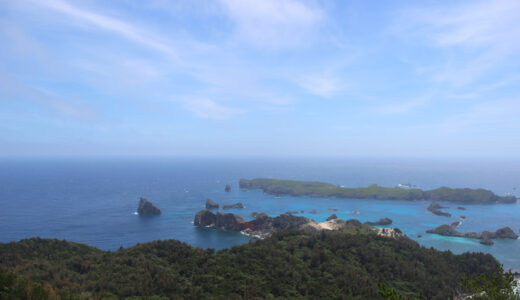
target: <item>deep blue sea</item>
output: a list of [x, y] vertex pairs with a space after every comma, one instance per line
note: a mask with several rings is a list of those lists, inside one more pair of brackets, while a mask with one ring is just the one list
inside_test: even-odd
[[[238, 233], [193, 227], [193, 217], [196, 212], [204, 208], [206, 197], [221, 203], [243, 202], [246, 208], [228, 210], [247, 219], [252, 212], [266, 212], [272, 216], [294, 210], [305, 210], [304, 216], [322, 222], [330, 215], [329, 208], [338, 209], [337, 215], [344, 219], [356, 218], [362, 221], [374, 221], [386, 216], [394, 221], [393, 225], [424, 246], [455, 252], [476, 251], [491, 253], [508, 268], [520, 270], [520, 240], [496, 240], [494, 246], [482, 246], [477, 240], [439, 236], [425, 233], [427, 229], [457, 221], [462, 214], [468, 217], [457, 230], [464, 231], [494, 230], [507, 225], [518, 232], [520, 228], [520, 204], [480, 205], [464, 205], [465, 211], [455, 209], [458, 205], [450, 203], [444, 204], [453, 216], [449, 218], [431, 214], [426, 208], [431, 203], [424, 201], [399, 201], [332, 199], [304, 197], [277, 197], [257, 191], [240, 191], [237, 184], [240, 178], [268, 177], [281, 179], [316, 180], [352, 187], [364, 186], [375, 183], [384, 186], [395, 186], [401, 183], [412, 183], [423, 189], [429, 189], [441, 186], [480, 188], [490, 189], [498, 194], [515, 193], [520, 189], [520, 162], [504, 161], [392, 159], [229, 158], [179, 158], [129, 159], [90, 158], [82, 159], [0, 159], [0, 243], [32, 237], [56, 238], [89, 244], [105, 250], [111, 250], [159, 239], [176, 239], [198, 247], [221, 249], [248, 242], [249, 238]], [[140, 216], [135, 214], [140, 197], [146, 197], [162, 210], [162, 216]], [[223, 192], [225, 184], [231, 184], [233, 190], [229, 193]], [[307, 214], [315, 208], [319, 214]], [[354, 215], [355, 210], [361, 214]]]

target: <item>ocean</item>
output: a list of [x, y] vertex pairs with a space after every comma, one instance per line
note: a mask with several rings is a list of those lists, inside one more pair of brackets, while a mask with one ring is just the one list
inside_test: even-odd
[[[465, 203], [466, 210], [457, 210], [458, 204], [444, 203], [452, 217], [437, 216], [427, 211], [428, 201], [396, 201], [365, 199], [344, 199], [282, 196], [278, 197], [257, 191], [241, 191], [238, 187], [238, 179], [262, 177], [285, 179], [322, 181], [349, 187], [366, 186], [372, 184], [387, 186], [409, 183], [426, 190], [442, 186], [490, 189], [500, 195], [515, 193], [520, 186], [520, 162], [506, 161], [421, 159], [315, 158], [180, 158], [62, 158], [0, 159], [0, 242], [4, 243], [32, 237], [55, 238], [88, 244], [106, 250], [113, 250], [155, 240], [176, 239], [197, 247], [221, 249], [249, 242], [251, 239], [239, 233], [194, 227], [193, 219], [196, 212], [205, 208], [205, 201], [208, 197], [221, 204], [243, 202], [246, 208], [226, 210], [249, 220], [251, 212], [265, 212], [273, 217], [288, 211], [303, 210], [303, 216], [322, 222], [332, 213], [328, 209], [337, 209], [338, 218], [374, 221], [387, 216], [394, 221], [393, 225], [423, 246], [460, 253], [467, 251], [491, 253], [508, 269], [520, 270], [520, 240], [496, 240], [493, 246], [482, 245], [476, 240], [426, 234], [426, 230], [459, 220], [462, 215], [467, 217], [457, 229], [462, 232], [492, 230], [509, 225], [517, 234], [520, 228], [520, 204], [473, 205]], [[161, 216], [141, 216], [135, 214], [140, 197], [146, 197], [163, 211]], [[223, 191], [226, 184], [231, 184], [231, 192]]]

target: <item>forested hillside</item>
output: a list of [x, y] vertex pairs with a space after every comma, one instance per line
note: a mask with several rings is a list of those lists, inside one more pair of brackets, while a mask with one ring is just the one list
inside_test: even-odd
[[[217, 252], [195, 248], [175, 240], [157, 241], [111, 252], [105, 252], [89, 246], [64, 241], [34, 238], [0, 245], [1, 284], [3, 299], [7, 299], [19, 281], [18, 288], [39, 291], [40, 299], [57, 298], [60, 294], [67, 298], [122, 298], [134, 296], [152, 296], [176, 299], [213, 299], [298, 298], [331, 299], [383, 299], [378, 291], [383, 284], [401, 295], [412, 297], [421, 293], [428, 299], [447, 299], [464, 291], [461, 285], [463, 277], [471, 277], [499, 270], [497, 262], [491, 255], [477, 254], [456, 255], [422, 247], [407, 238], [395, 239], [381, 237], [374, 234], [358, 234], [335, 232], [312, 234], [295, 231], [286, 231], [274, 234], [271, 238]], [[12, 277], [11, 271], [26, 279], [7, 280]]]

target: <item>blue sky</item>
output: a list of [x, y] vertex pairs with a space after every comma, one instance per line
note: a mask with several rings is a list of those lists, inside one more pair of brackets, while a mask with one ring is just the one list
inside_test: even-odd
[[251, 155], [485, 157], [520, 158], [520, 1], [326, 1], [268, 0], [140, 1], [0, 0], [0, 156], [119, 155]]

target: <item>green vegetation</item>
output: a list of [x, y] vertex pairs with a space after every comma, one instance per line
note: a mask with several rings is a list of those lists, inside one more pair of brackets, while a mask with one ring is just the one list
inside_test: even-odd
[[[6, 244], [0, 244], [0, 267], [25, 278], [14, 286], [25, 286], [29, 290], [45, 289], [42, 297], [32, 299], [73, 299], [125, 299], [158, 299], [165, 297], [173, 299], [243, 299], [304, 298], [327, 299], [387, 299], [386, 295], [398, 295], [408, 299], [421, 295], [428, 299], [448, 299], [460, 293], [463, 288], [461, 278], [471, 278], [489, 273], [500, 275], [497, 262], [492, 256], [479, 253], [467, 253], [460, 255], [425, 248], [406, 238], [394, 239], [378, 236], [372, 233], [356, 233], [334, 232], [311, 234], [300, 231], [281, 231], [269, 238], [217, 252], [195, 248], [175, 240], [157, 241], [111, 252], [102, 251], [92, 247], [64, 241], [34, 238]], [[14, 285], [2, 279], [0, 286], [2, 292]]]
[[479, 300], [509, 300], [513, 299], [517, 300], [520, 299], [520, 295], [515, 295], [513, 288], [515, 283], [514, 276], [511, 271], [504, 273], [502, 266], [494, 272], [481, 274], [472, 278], [463, 278], [463, 287], [474, 295], [472, 299]]
[[371, 185], [367, 187], [347, 188], [321, 182], [315, 182], [284, 180], [262, 178], [252, 179], [253, 180], [240, 179], [240, 188], [249, 189], [261, 189], [266, 193], [278, 195], [306, 196], [321, 197], [331, 197], [355, 199], [377, 199], [400, 200], [420, 200], [443, 201], [465, 203], [516, 203], [516, 197], [512, 196], [498, 196], [489, 190], [481, 189], [456, 189], [445, 187], [438, 188], [433, 190], [425, 191], [418, 189], [408, 189], [396, 187], [392, 188], [375, 185]]

